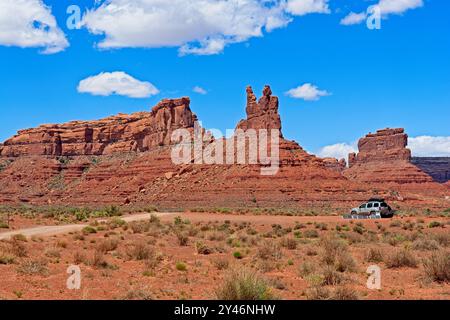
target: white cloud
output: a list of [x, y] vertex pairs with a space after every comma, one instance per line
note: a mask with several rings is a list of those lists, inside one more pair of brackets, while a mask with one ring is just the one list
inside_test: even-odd
[[69, 46], [69, 44], [63, 32], [58, 26], [55, 17], [51, 14], [51, 9], [44, 4], [41, 0], [0, 0], [0, 45], [9, 46], [16, 46], [24, 48], [32, 47], [37, 48], [43, 48], [42, 53], [47, 54], [56, 53], [62, 51]]
[[327, 15], [330, 11], [328, 4], [328, 0], [288, 0], [287, 5], [287, 11], [292, 14], [300, 16], [312, 13], [326, 13]]
[[321, 13], [329, 13], [327, 0], [173, 0], [169, 1], [159, 0], [106, 0], [101, 5], [90, 10], [84, 15], [82, 23], [91, 33], [104, 36], [97, 46], [101, 48], [141, 47], [145, 48], [178, 47], [180, 55], [192, 54], [201, 55], [208, 55], [221, 53], [227, 45], [243, 42], [255, 37], [263, 37], [264, 33], [287, 26], [292, 20], [293, 16], [316, 12]]
[[340, 24], [345, 25], [351, 25], [358, 24], [362, 22], [367, 18], [367, 14], [363, 12], [361, 13], [356, 13], [352, 12], [349, 14], [340, 21]]
[[423, 6], [423, 0], [381, 0], [378, 4], [379, 7], [383, 16], [386, 16], [390, 14], [401, 14], [406, 11], [411, 9], [415, 9]]
[[[381, 0], [373, 6], [370, 6], [369, 9], [374, 7], [378, 7], [383, 18], [387, 18], [390, 14], [401, 14], [409, 10], [418, 8], [424, 6], [423, 0]], [[341, 20], [341, 25], [352, 25], [362, 23], [366, 19], [367, 15], [365, 12], [357, 13], [352, 12]]]
[[193, 89], [193, 92], [203, 95], [206, 95], [208, 93], [207, 90], [206, 90], [203, 88], [199, 86], [195, 86]]
[[320, 99], [320, 97], [327, 96], [331, 94], [324, 90], [319, 90], [318, 87], [309, 83], [306, 83], [296, 88], [294, 88], [286, 92], [286, 95], [291, 96], [289, 97], [301, 99], [308, 101], [315, 101]]
[[438, 136], [418, 136], [420, 137], [408, 138], [408, 147], [411, 149], [413, 156], [430, 156], [440, 157], [438, 156], [446, 157], [450, 157], [450, 137]]
[[325, 158], [326, 157], [330, 157], [340, 159], [345, 158], [348, 162], [348, 154], [353, 152], [357, 152], [357, 147], [356, 143], [349, 144], [345, 143], [338, 143], [332, 145], [326, 146], [320, 149], [318, 153], [317, 152], [318, 156]]
[[89, 77], [81, 81], [78, 86], [78, 91], [81, 93], [89, 93], [93, 95], [108, 96], [113, 94], [131, 97], [132, 98], [146, 98], [159, 93], [159, 90], [152, 84], [148, 82], [143, 82], [138, 80], [123, 72], [105, 72], [97, 75]]

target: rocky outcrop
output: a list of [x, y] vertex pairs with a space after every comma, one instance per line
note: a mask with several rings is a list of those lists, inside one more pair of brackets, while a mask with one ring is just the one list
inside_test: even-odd
[[281, 138], [282, 136], [281, 127], [281, 120], [278, 112], [279, 102], [278, 97], [272, 96], [272, 92], [270, 86], [265, 86], [262, 97], [258, 101], [251, 87], [247, 86], [247, 105], [246, 107], [247, 119], [240, 121], [236, 128], [237, 129], [241, 129], [245, 131], [249, 129], [259, 130], [264, 129], [269, 130], [274, 129], [279, 130]]
[[408, 140], [408, 136], [404, 133], [404, 129], [400, 128], [394, 129], [387, 129], [379, 130], [374, 134], [370, 133], [363, 138], [359, 140], [358, 146], [359, 152], [358, 154], [352, 153], [349, 156], [349, 166], [350, 168], [356, 164], [362, 164], [372, 162], [378, 162], [402, 160], [409, 161], [411, 158], [411, 151], [406, 148]]
[[370, 133], [360, 140], [358, 144], [359, 154], [351, 153], [349, 156], [349, 169], [345, 170], [344, 175], [348, 178], [366, 182], [381, 183], [397, 183], [401, 184], [414, 183], [425, 183], [432, 182], [432, 178], [417, 167], [410, 163], [411, 159], [411, 152], [407, 147], [408, 137], [402, 128], [391, 129], [378, 130], [375, 134]]
[[337, 172], [342, 173], [347, 167], [347, 163], [345, 159], [341, 159], [339, 160], [335, 158], [322, 158], [323, 162], [326, 168], [330, 169]]
[[413, 164], [429, 175], [437, 182], [444, 183], [450, 180], [450, 157], [412, 157], [411, 163]]
[[71, 156], [94, 155], [106, 155], [116, 153], [136, 151], [143, 152], [156, 147], [170, 144], [171, 133], [177, 128], [193, 128], [196, 117], [191, 111], [189, 98], [180, 98], [182, 99], [163, 100], [149, 112], [142, 112], [129, 115], [122, 114], [96, 121], [75, 121], [59, 125], [43, 125], [37, 128], [19, 131], [17, 135], [6, 141], [0, 149], [0, 155], [4, 157], [15, 158], [22, 156]]

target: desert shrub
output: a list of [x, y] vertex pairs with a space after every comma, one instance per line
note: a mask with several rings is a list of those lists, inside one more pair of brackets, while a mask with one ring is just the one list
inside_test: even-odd
[[2, 252], [0, 252], [0, 265], [5, 265], [12, 264], [16, 261], [15, 260], [16, 257], [10, 254]]
[[304, 232], [304, 236], [307, 238], [317, 238], [319, 237], [319, 233], [315, 230], [309, 229], [310, 230], [305, 230]]
[[450, 245], [450, 234], [448, 233], [441, 233], [433, 235], [433, 239], [437, 241], [441, 246], [446, 247]]
[[424, 271], [427, 278], [433, 281], [441, 283], [444, 282], [450, 282], [450, 253], [442, 250], [432, 254], [430, 258], [423, 261]]
[[306, 248], [306, 255], [309, 256], [316, 256], [318, 254], [316, 249], [310, 246]]
[[335, 263], [335, 269], [340, 272], [347, 272], [345, 271], [355, 272], [357, 268], [356, 262], [348, 251], [344, 251], [337, 255]]
[[201, 241], [197, 241], [196, 244], [196, 249], [198, 254], [207, 255], [212, 254], [214, 250], [202, 242]]
[[323, 285], [335, 285], [340, 284], [343, 280], [343, 275], [339, 272], [332, 266], [327, 265], [323, 268], [322, 272], [323, 280]]
[[233, 257], [237, 259], [242, 259], [244, 257], [242, 253], [240, 251], [237, 251], [233, 252]]
[[106, 259], [103, 252], [99, 251], [100, 250], [95, 250], [91, 261], [90, 263], [93, 267], [97, 268], [101, 268], [105, 269], [109, 267], [109, 264]]
[[441, 227], [444, 225], [440, 222], [436, 221], [432, 221], [432, 223], [431, 221], [428, 227], [430, 228], [434, 228]]
[[243, 268], [232, 270], [226, 277], [223, 283], [216, 291], [216, 295], [217, 299], [230, 301], [243, 300], [253, 301], [258, 300], [272, 300], [276, 298], [272, 293], [270, 288], [268, 285], [266, 280], [250, 269]]
[[405, 236], [401, 234], [386, 233], [384, 234], [383, 235], [383, 241], [393, 246], [396, 246], [406, 241], [407, 240]]
[[359, 300], [359, 296], [356, 291], [353, 290], [353, 289], [343, 286], [338, 286], [334, 291], [331, 299], [334, 300]]
[[61, 252], [58, 248], [54, 247], [47, 247], [44, 252], [45, 256], [49, 257], [50, 258], [60, 258], [61, 256]]
[[85, 235], [97, 233], [97, 231], [94, 227], [90, 226], [87, 226], [82, 229], [82, 233]]
[[74, 264], [82, 264], [80, 263], [88, 264], [88, 261], [86, 256], [83, 252], [79, 251], [76, 251], [73, 258]]
[[126, 252], [127, 256], [131, 259], [141, 261], [139, 260], [144, 260], [148, 259], [153, 255], [155, 254], [154, 248], [143, 241], [139, 241], [135, 243], [126, 247]]
[[125, 226], [127, 224], [125, 220], [118, 218], [120, 217], [113, 217], [109, 222], [109, 227], [110, 229], [114, 229]]
[[307, 277], [316, 271], [316, 266], [310, 262], [306, 261], [299, 266], [299, 275], [303, 278]]
[[367, 262], [371, 262], [378, 263], [383, 261], [383, 255], [382, 251], [378, 248], [374, 247], [370, 248], [369, 248], [366, 253], [365, 258]]
[[44, 276], [48, 275], [47, 261], [46, 261], [42, 259], [36, 260], [38, 259], [27, 259], [20, 264], [17, 270], [19, 273], [27, 275], [40, 275]]
[[176, 233], [177, 241], [180, 246], [187, 246], [189, 241], [189, 238], [186, 233], [178, 231]]
[[7, 253], [16, 257], [26, 257], [27, 255], [27, 249], [25, 244], [23, 241], [13, 238], [13, 239], [9, 241], [4, 243], [0, 248], [0, 251]]
[[177, 262], [176, 265], [176, 269], [179, 271], [187, 271], [187, 267], [185, 263], [181, 262]]
[[262, 245], [258, 249], [257, 254], [258, 258], [263, 259], [271, 259], [278, 260], [282, 258], [282, 252], [280, 247], [276, 242], [272, 241], [264, 241]]
[[229, 265], [229, 261], [227, 259], [223, 258], [217, 258], [212, 260], [213, 265], [219, 270], [223, 270], [228, 269]]
[[332, 293], [330, 289], [326, 287], [315, 285], [317, 286], [313, 286], [307, 290], [306, 291], [306, 298], [309, 300], [330, 300], [332, 296]]
[[128, 225], [131, 229], [134, 234], [139, 234], [147, 232], [150, 230], [150, 226], [149, 222], [145, 221], [133, 221], [135, 222], [130, 222]]
[[112, 239], [107, 239], [100, 242], [97, 246], [97, 250], [101, 251], [101, 252], [105, 253], [116, 250], [118, 246], [119, 242], [120, 241], [116, 238], [110, 238]]
[[342, 252], [347, 250], [347, 247], [343, 241], [339, 239], [331, 237], [325, 237], [323, 238], [322, 238], [320, 243], [323, 250], [321, 254], [321, 260], [325, 263], [329, 265], [335, 263], [336, 259], [337, 256]]
[[153, 296], [149, 289], [145, 287], [140, 287], [142, 288], [136, 288], [128, 290], [126, 294], [120, 299], [123, 300], [145, 300], [145, 301], [149, 300], [153, 300]]
[[359, 225], [355, 225], [353, 228], [353, 231], [361, 235], [365, 232], [365, 228], [364, 227]]
[[401, 227], [402, 224], [401, 221], [397, 220], [395, 220], [391, 222], [389, 226], [392, 227]]
[[425, 251], [432, 250], [436, 250], [439, 248], [439, 244], [436, 240], [428, 239], [424, 238], [426, 239], [418, 239], [413, 242], [412, 247], [415, 250], [420, 250]]
[[297, 241], [294, 239], [290, 237], [284, 237], [283, 239], [282, 237], [281, 244], [282, 246], [290, 250], [295, 250], [297, 247]]
[[215, 231], [208, 234], [207, 238], [211, 241], [224, 241], [225, 239], [225, 234], [223, 232], [219, 232]]
[[411, 251], [412, 250], [405, 249], [401, 249], [396, 251], [387, 258], [386, 263], [387, 267], [390, 268], [396, 268], [407, 267], [416, 268], [418, 263], [415, 257]]

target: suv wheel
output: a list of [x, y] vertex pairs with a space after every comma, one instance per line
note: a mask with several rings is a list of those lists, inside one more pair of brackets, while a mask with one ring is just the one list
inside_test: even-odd
[[358, 213], [355, 211], [351, 211], [351, 215], [356, 215]]

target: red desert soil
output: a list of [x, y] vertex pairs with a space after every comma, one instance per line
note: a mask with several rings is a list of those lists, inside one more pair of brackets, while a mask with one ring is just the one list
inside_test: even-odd
[[[425, 262], [434, 254], [449, 255], [450, 235], [448, 231], [450, 219], [441, 217], [398, 218], [386, 220], [347, 221], [338, 216], [298, 217], [258, 215], [231, 215], [203, 213], [180, 213], [176, 219], [173, 214], [162, 216], [160, 220], [153, 218], [138, 222], [119, 223], [118, 219], [93, 225], [95, 232], [76, 232], [49, 237], [39, 236], [0, 241], [0, 297], [9, 299], [215, 299], [217, 290], [233, 269], [248, 270], [265, 280], [271, 293], [283, 299], [318, 299], [317, 290], [328, 292], [328, 298], [391, 299], [449, 299], [450, 283], [431, 281], [425, 270]], [[366, 286], [366, 268], [374, 263], [382, 269], [382, 290], [369, 290]], [[82, 272], [82, 285], [80, 290], [66, 289], [67, 267], [73, 264], [79, 265]], [[324, 248], [337, 244], [337, 264], [326, 265]], [[380, 253], [381, 261], [369, 262], [366, 257], [370, 248]], [[396, 254], [409, 253], [405, 266], [395, 266]]]

